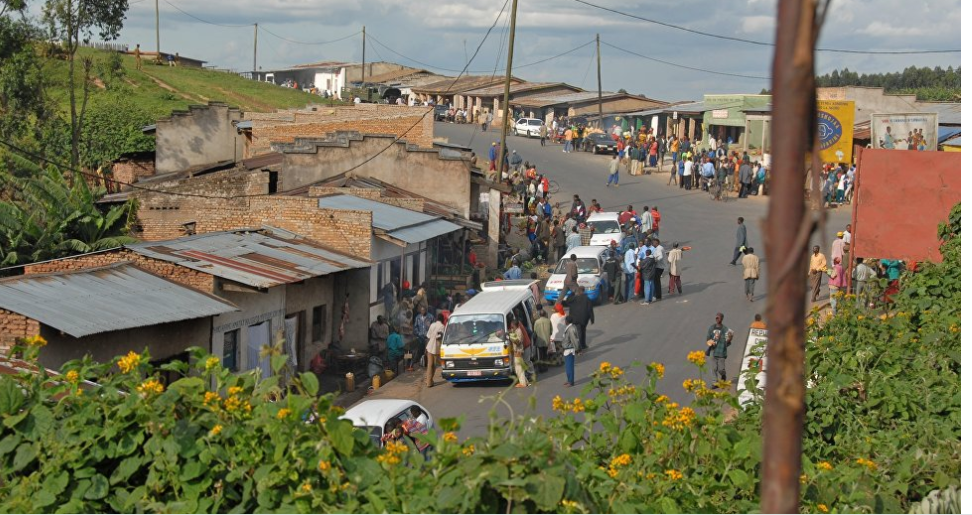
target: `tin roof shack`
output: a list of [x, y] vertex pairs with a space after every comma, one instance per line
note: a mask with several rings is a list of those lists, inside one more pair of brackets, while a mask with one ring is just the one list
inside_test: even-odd
[[[491, 76], [476, 76], [468, 75], [457, 78], [448, 78], [438, 81], [410, 88], [412, 92], [420, 102], [431, 101], [436, 104], [450, 104], [454, 106], [459, 106], [459, 97], [468, 92], [482, 88], [502, 85], [504, 81], [503, 77]], [[525, 82], [516, 77], [511, 77], [511, 85]], [[464, 105], [466, 108], [475, 111], [483, 106]]]
[[405, 280], [416, 288], [430, 277], [430, 269], [433, 262], [436, 238], [458, 231], [462, 227], [444, 219], [377, 201], [349, 195], [338, 194], [321, 197], [318, 202], [321, 208], [337, 210], [371, 211], [372, 215], [373, 235], [371, 245], [371, 261], [369, 298], [371, 319], [382, 314], [389, 315], [389, 306], [384, 303], [381, 292], [390, 283], [394, 283], [399, 292]]
[[[469, 107], [471, 113], [478, 113], [484, 106], [491, 112], [495, 113], [493, 123], [498, 126], [501, 122], [503, 101], [505, 90], [505, 84], [499, 84], [468, 91], [455, 95], [456, 107], [462, 108]], [[510, 104], [516, 105], [516, 99], [529, 96], [560, 94], [581, 92], [581, 88], [562, 83], [544, 83], [525, 82], [510, 85]], [[516, 114], [519, 110], [514, 109]]]
[[66, 362], [88, 355], [98, 362], [109, 362], [116, 356], [147, 348], [153, 359], [162, 360], [177, 358], [186, 360], [185, 350], [193, 345], [208, 348], [213, 317], [239, 311], [231, 302], [153, 274], [129, 262], [121, 262], [103, 267], [64, 272], [19, 276], [0, 281], [0, 339], [8, 347], [15, 338], [39, 334], [49, 342], [40, 352], [40, 363], [45, 367], [58, 368]]
[[[246, 370], [260, 368], [265, 376], [271, 372], [269, 359], [260, 357], [261, 347], [284, 340], [284, 351], [295, 370], [306, 370], [315, 354], [339, 341], [343, 348], [367, 349], [367, 293], [369, 261], [334, 251], [298, 235], [272, 227], [265, 227], [261, 230], [242, 230], [202, 234], [166, 241], [135, 244], [127, 248], [145, 258], [173, 263], [214, 277], [213, 293], [239, 306], [240, 311], [214, 317], [211, 342], [213, 354], [222, 357], [224, 365], [231, 370]], [[341, 327], [341, 314], [346, 301], [349, 306], [350, 320]]]

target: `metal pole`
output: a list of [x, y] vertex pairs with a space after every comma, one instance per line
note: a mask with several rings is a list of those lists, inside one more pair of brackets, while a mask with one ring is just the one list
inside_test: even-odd
[[367, 27], [363, 26], [362, 31], [362, 59], [361, 80], [362, 84], [361, 87], [364, 87], [365, 69], [365, 64], [366, 28]]
[[160, 22], [159, 7], [158, 0], [155, 0], [155, 10], [156, 40], [156, 61], [161, 61], [160, 42]]
[[769, 274], [769, 327], [772, 340], [768, 346], [769, 368], [763, 423], [763, 453], [761, 491], [761, 508], [764, 513], [797, 513], [799, 509], [802, 441], [805, 412], [805, 348], [806, 287], [807, 247], [814, 222], [808, 215], [803, 191], [806, 167], [806, 156], [813, 151], [815, 114], [814, 52], [816, 0], [779, 0], [772, 79], [773, 159], [775, 177], [768, 218], [773, 223], [763, 223]]
[[603, 115], [602, 88], [601, 73], [601, 64], [600, 43], [599, 32], [596, 36], [597, 62], [598, 92], [598, 107], [599, 117], [598, 124], [601, 129], [604, 130]]
[[501, 129], [500, 146], [498, 159], [499, 163], [494, 179], [497, 183], [500, 180], [505, 163], [507, 124], [507, 119], [509, 115], [509, 103], [510, 87], [514, 47], [515, 31], [517, 7], [517, 0], [513, 0], [510, 23], [507, 64], [505, 78], [503, 109], [503, 113], [501, 123]]
[[258, 24], [254, 22], [254, 45], [253, 60], [253, 64], [254, 80], [257, 80], [256, 74], [257, 70], [257, 50], [258, 28]]

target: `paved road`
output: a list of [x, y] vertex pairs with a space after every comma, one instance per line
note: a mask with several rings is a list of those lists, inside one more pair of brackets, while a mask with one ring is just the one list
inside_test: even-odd
[[[558, 145], [541, 148], [537, 140], [511, 136], [507, 144], [561, 185], [555, 201], [568, 202], [576, 192], [586, 204], [595, 197], [605, 210], [619, 210], [631, 203], [640, 214], [642, 206], [658, 206], [662, 215], [660, 235], [667, 250], [674, 239], [693, 248], [684, 254], [683, 296], [667, 296], [667, 274], [662, 281], [666, 291], [662, 302], [644, 306], [634, 303], [596, 308], [596, 324], [588, 328], [589, 349], [576, 363], [577, 386], [566, 389], [563, 367], [553, 367], [530, 389], [510, 389], [507, 398], [518, 412], [525, 409], [530, 395], [537, 396], [537, 413], [551, 415], [551, 400], [555, 395], [578, 396], [589, 376], [604, 360], [625, 368], [633, 361], [664, 363], [667, 372], [659, 390], [681, 404], [690, 400], [681, 385], [684, 379], [697, 376], [697, 370], [686, 361], [687, 352], [704, 348], [705, 332], [719, 310], [725, 314], [725, 323], [736, 331], [738, 340], [730, 349], [727, 370], [734, 384], [739, 369], [749, 323], [765, 308], [766, 280], [757, 282], [755, 302], [746, 302], [741, 266], [728, 266], [735, 241], [736, 217], [745, 217], [751, 247], [763, 258], [761, 225], [768, 209], [768, 196], [717, 203], [698, 190], [687, 191], [667, 186], [668, 173], [636, 177], [623, 174], [619, 188], [605, 188], [609, 157], [579, 153], [565, 154]], [[505, 392], [505, 385], [492, 384], [451, 386], [440, 379], [433, 389], [422, 388], [417, 373], [383, 389], [376, 395], [412, 398], [429, 408], [436, 417], [466, 416], [461, 437], [481, 434], [488, 420], [489, 405], [480, 398]], [[482, 133], [472, 125], [435, 124], [436, 137], [445, 137], [455, 144], [470, 144], [477, 154], [485, 157], [490, 142], [499, 138], [497, 131]], [[830, 215], [828, 224], [835, 231], [849, 222], [850, 212], [846, 207]], [[644, 369], [631, 369], [629, 377], [641, 381]], [[764, 265], [762, 277], [768, 276]]]

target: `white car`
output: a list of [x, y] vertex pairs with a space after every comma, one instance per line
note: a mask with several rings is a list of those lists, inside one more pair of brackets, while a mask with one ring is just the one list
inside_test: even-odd
[[372, 440], [376, 445], [381, 446], [381, 439], [384, 435], [385, 424], [390, 420], [398, 419], [404, 421], [410, 420], [412, 416], [410, 412], [412, 407], [417, 407], [428, 418], [427, 429], [431, 430], [434, 426], [433, 419], [429, 411], [419, 404], [413, 401], [400, 399], [370, 399], [359, 403], [347, 410], [340, 418], [351, 421], [354, 426], [368, 431]]
[[543, 120], [532, 118], [522, 118], [517, 120], [514, 126], [514, 134], [530, 137], [540, 137], [540, 132], [543, 125]]
[[603, 212], [591, 214], [586, 221], [587, 226], [592, 228], [593, 231], [590, 242], [590, 246], [610, 246], [611, 242], [613, 241], [620, 245], [623, 236], [619, 220], [619, 212]]
[[609, 249], [604, 246], [580, 246], [572, 249], [561, 259], [556, 267], [551, 272], [544, 289], [544, 298], [551, 304], [556, 302], [564, 285], [566, 265], [570, 255], [574, 254], [577, 258], [578, 280], [578, 286], [582, 287], [588, 297], [592, 302], [597, 303], [607, 298], [607, 274], [603, 270], [603, 265], [608, 256]]

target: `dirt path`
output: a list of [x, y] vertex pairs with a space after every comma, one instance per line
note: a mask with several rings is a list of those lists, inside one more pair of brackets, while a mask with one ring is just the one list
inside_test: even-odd
[[276, 110], [275, 106], [261, 102], [255, 98], [220, 88], [216, 89], [231, 99], [237, 104], [245, 109], [253, 110], [257, 110], [265, 112], [272, 112]]
[[[180, 91], [163, 81], [150, 74], [146, 73], [147, 76], [152, 80], [160, 87], [166, 90], [176, 94], [187, 100], [194, 102], [203, 97], [196, 98], [192, 96], [186, 94]], [[204, 99], [205, 102], [209, 100]]]

